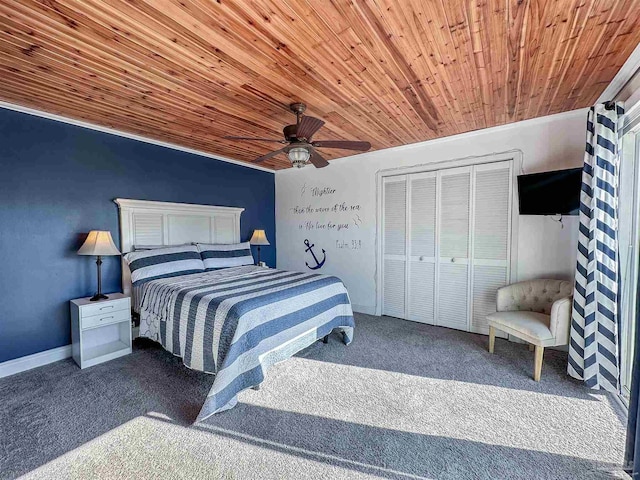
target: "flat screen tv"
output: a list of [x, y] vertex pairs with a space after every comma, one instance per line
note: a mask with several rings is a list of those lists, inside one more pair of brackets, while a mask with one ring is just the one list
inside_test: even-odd
[[578, 215], [581, 189], [582, 168], [570, 169], [518, 176], [519, 208], [521, 215]]

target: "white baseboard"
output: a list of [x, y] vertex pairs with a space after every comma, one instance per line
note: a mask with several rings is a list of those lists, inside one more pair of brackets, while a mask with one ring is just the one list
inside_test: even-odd
[[26, 356], [0, 363], [0, 378], [9, 376], [41, 366], [45, 365], [68, 358], [72, 357], [72, 349], [71, 345], [64, 346]]
[[374, 315], [376, 314], [376, 310], [375, 306], [368, 306], [352, 304], [352, 310], [355, 312], [367, 314]]

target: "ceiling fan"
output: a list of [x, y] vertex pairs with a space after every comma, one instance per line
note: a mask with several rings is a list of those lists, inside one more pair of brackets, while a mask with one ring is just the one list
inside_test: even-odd
[[291, 111], [296, 114], [296, 124], [288, 125], [283, 128], [284, 140], [276, 140], [272, 139], [237, 136], [224, 136], [225, 139], [244, 141], [261, 141], [281, 143], [287, 146], [256, 158], [252, 163], [259, 163], [284, 152], [294, 167], [301, 168], [310, 162], [318, 169], [330, 165], [328, 161], [317, 152], [315, 148], [336, 148], [360, 151], [368, 151], [371, 147], [371, 143], [364, 141], [324, 140], [312, 141], [313, 135], [323, 126], [325, 122], [317, 118], [303, 115], [307, 105], [301, 103], [294, 103], [290, 105]]

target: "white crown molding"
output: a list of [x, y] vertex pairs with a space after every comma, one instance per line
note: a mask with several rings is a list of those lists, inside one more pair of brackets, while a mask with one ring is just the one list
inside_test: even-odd
[[72, 346], [69, 345], [64, 346], [22, 357], [12, 360], [0, 363], [0, 378], [6, 377], [12, 375], [38, 367], [43, 366], [58, 361], [70, 358], [72, 354]]
[[167, 210], [178, 211], [184, 211], [190, 213], [201, 211], [206, 214], [219, 214], [223, 213], [232, 214], [240, 214], [246, 209], [241, 207], [229, 207], [208, 205], [154, 201], [117, 198], [113, 201], [122, 209], [134, 209], [157, 210], [161, 212], [166, 212]]
[[[588, 107], [569, 111], [505, 124], [496, 126], [433, 139], [414, 143], [365, 152], [355, 155], [333, 159], [330, 163], [353, 160], [360, 157], [399, 152], [405, 152], [410, 150], [423, 148], [454, 141], [467, 140], [477, 136], [505, 131], [526, 126], [532, 126], [571, 117], [584, 117], [586, 123]], [[276, 171], [276, 174], [281, 174], [293, 171], [297, 171], [297, 169], [284, 169]]]
[[107, 127], [101, 126], [84, 121], [46, 112], [23, 106], [2, 101], [0, 101], [0, 108], [11, 110], [52, 120], [104, 133], [118, 136], [175, 150], [200, 156], [244, 167], [263, 171], [275, 174], [275, 170], [260, 166], [212, 154], [171, 143], [165, 142]]
[[[49, 113], [18, 105], [0, 101], [0, 108], [16, 111], [97, 131], [180, 151], [271, 173], [284, 172], [297, 169], [289, 169], [275, 170], [219, 156], [169, 143], [151, 139], [138, 135], [125, 132], [54, 114]], [[421, 148], [435, 145], [439, 143], [471, 138], [478, 135], [493, 133], [514, 128], [525, 125], [533, 125], [576, 115], [586, 115], [587, 108], [584, 108], [511, 123], [433, 139], [424, 141], [376, 150], [346, 157], [342, 157], [331, 160], [331, 163], [352, 159], [364, 155], [372, 155], [384, 153], [400, 152], [417, 148]], [[638, 49], [631, 55], [635, 55]]]
[[616, 99], [616, 97], [622, 90], [640, 67], [640, 45], [639, 43], [615, 76], [595, 102], [598, 103]]

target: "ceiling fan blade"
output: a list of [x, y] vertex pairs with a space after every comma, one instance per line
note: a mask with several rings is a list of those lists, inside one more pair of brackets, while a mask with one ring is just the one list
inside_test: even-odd
[[310, 142], [311, 137], [323, 126], [325, 122], [321, 120], [314, 117], [303, 116], [297, 128], [296, 136], [299, 140], [303, 138]]
[[321, 168], [325, 167], [329, 165], [329, 162], [323, 157], [314, 149], [313, 148], [309, 148], [310, 157], [309, 160], [316, 168]]
[[286, 140], [279, 140], [263, 138], [250, 137], [236, 136], [224, 136], [223, 138], [231, 140], [252, 141], [260, 141], [273, 142], [285, 144], [288, 143]]
[[261, 156], [257, 158], [252, 162], [254, 163], [259, 163], [269, 159], [281, 153], [285, 153], [288, 149], [290, 147], [287, 147], [280, 149]]
[[331, 140], [320, 140], [312, 143], [314, 147], [329, 148], [337, 148], [351, 150], [362, 151], [366, 151], [371, 148], [371, 144], [366, 141], [353, 141]]

